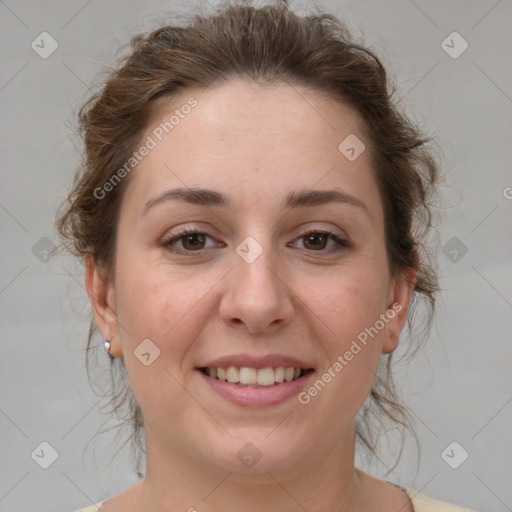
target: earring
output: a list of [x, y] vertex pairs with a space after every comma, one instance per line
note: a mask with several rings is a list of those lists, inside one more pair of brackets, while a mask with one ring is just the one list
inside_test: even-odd
[[110, 354], [110, 348], [111, 346], [110, 341], [111, 341], [110, 339], [106, 339], [105, 341], [104, 339], [104, 347], [106, 351], [106, 352]]

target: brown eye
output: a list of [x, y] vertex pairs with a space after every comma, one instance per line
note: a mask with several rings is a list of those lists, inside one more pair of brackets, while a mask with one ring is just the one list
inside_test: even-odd
[[204, 245], [205, 241], [205, 237], [203, 234], [195, 233], [196, 234], [191, 234], [180, 237], [183, 241], [182, 240], [182, 244], [184, 248], [193, 250], [196, 249], [200, 249], [204, 248], [200, 245]]
[[[207, 234], [188, 228], [187, 228], [176, 235], [166, 240], [162, 244], [162, 246], [171, 252], [181, 253], [190, 252], [198, 252], [205, 249], [206, 238], [211, 238]], [[181, 242], [183, 249], [173, 247], [176, 242]]]
[[303, 237], [305, 241], [305, 246], [310, 249], [324, 249], [329, 237], [323, 233], [312, 233], [314, 234], [309, 234]]
[[[347, 240], [343, 239], [331, 232], [314, 229], [309, 229], [304, 232], [299, 240], [304, 240], [304, 246], [308, 251], [319, 252], [326, 254], [348, 249], [352, 246]], [[334, 243], [334, 247], [326, 248], [327, 244], [331, 238]]]

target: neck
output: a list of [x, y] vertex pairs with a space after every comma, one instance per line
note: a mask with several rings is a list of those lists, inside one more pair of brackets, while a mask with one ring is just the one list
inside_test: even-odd
[[147, 475], [140, 484], [140, 510], [150, 510], [154, 512], [168, 511], [171, 503], [175, 510], [210, 512], [245, 510], [243, 512], [295, 512], [302, 509], [311, 512], [330, 510], [369, 510], [364, 474], [354, 467], [355, 432], [352, 425], [327, 453], [312, 453], [285, 470], [277, 471], [268, 470], [247, 474], [225, 471], [205, 465], [201, 460], [194, 460], [190, 453], [184, 453], [173, 447], [172, 454], [151, 431], [146, 430], [147, 462]]

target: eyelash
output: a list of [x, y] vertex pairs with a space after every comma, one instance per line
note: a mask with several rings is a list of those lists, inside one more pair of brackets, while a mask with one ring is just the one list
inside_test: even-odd
[[[301, 239], [313, 234], [326, 236], [336, 242], [338, 246], [329, 250], [306, 250], [309, 252], [315, 252], [331, 254], [352, 248], [352, 244], [346, 240], [339, 237], [335, 234], [331, 232], [312, 228], [306, 228], [301, 234], [301, 235], [297, 240]], [[176, 249], [172, 247], [172, 244], [188, 236], [197, 234], [204, 235], [211, 238], [209, 235], [200, 231], [193, 229], [187, 227], [178, 232], [176, 235], [162, 242], [162, 246], [171, 253], [183, 254], [200, 253], [208, 249], [200, 249], [196, 251]]]

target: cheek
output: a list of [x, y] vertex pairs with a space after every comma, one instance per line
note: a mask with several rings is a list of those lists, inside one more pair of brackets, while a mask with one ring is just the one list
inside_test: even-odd
[[134, 261], [128, 263], [126, 260], [119, 265], [116, 284], [117, 296], [119, 300], [117, 310], [119, 321], [124, 328], [123, 339], [123, 346], [132, 351], [142, 340], [149, 338], [161, 349], [162, 359], [166, 359], [166, 365], [176, 368], [180, 365], [186, 352], [200, 336], [201, 330], [210, 319], [212, 312], [209, 308], [211, 291], [222, 277], [222, 272], [202, 273], [191, 274], [190, 269], [182, 272], [165, 264], [154, 263], [142, 260], [138, 266]]
[[154, 339], [156, 343], [160, 344], [165, 336], [169, 337], [177, 323], [192, 309], [194, 302], [198, 302], [189, 286], [176, 280], [168, 282], [162, 279], [162, 276], [148, 268], [141, 279], [119, 280], [118, 286], [120, 300], [118, 310], [119, 321], [124, 323], [129, 337], [134, 341], [140, 337]]
[[321, 340], [326, 357], [325, 366], [320, 373], [319, 378], [326, 373], [325, 377], [329, 382], [329, 391], [321, 399], [329, 403], [328, 408], [333, 406], [333, 414], [343, 421], [343, 415], [350, 411], [355, 415], [370, 392], [382, 353], [381, 346], [383, 330], [374, 330], [377, 322], [386, 309], [386, 277], [378, 268], [372, 269], [367, 266], [359, 271], [353, 269], [334, 283], [330, 283], [324, 298], [318, 304], [319, 315], [328, 327], [328, 334]]
[[381, 273], [367, 267], [359, 270], [350, 269], [337, 280], [330, 280], [322, 295], [317, 294], [317, 311], [323, 312], [322, 317], [326, 318], [326, 322], [333, 332], [333, 344], [335, 347], [338, 343], [349, 341], [357, 336], [360, 332], [374, 324], [380, 314], [385, 312], [386, 302], [386, 282]]
[[165, 273], [160, 265], [155, 265], [148, 257], [145, 250], [137, 248], [137, 244], [125, 234], [119, 238], [119, 249], [116, 261], [116, 300], [118, 318], [127, 332], [124, 334], [134, 342], [141, 338], [159, 339], [162, 329], [168, 330], [172, 327], [171, 323], [178, 313], [174, 309], [179, 309], [181, 302], [174, 298], [182, 293], [179, 280]]
[[[150, 415], [155, 424], [164, 425], [170, 417], [177, 417], [188, 409], [190, 399], [179, 384], [184, 359], [198, 335], [203, 319], [199, 318], [200, 312], [194, 309], [200, 298], [201, 290], [191, 284], [190, 279], [164, 278], [161, 271], [147, 266], [137, 279], [131, 278], [133, 273], [121, 273], [121, 266], [116, 286], [120, 300], [117, 313], [121, 328], [121, 340], [124, 361], [133, 392], [145, 415]], [[150, 363], [146, 365], [140, 357], [148, 351]]]

